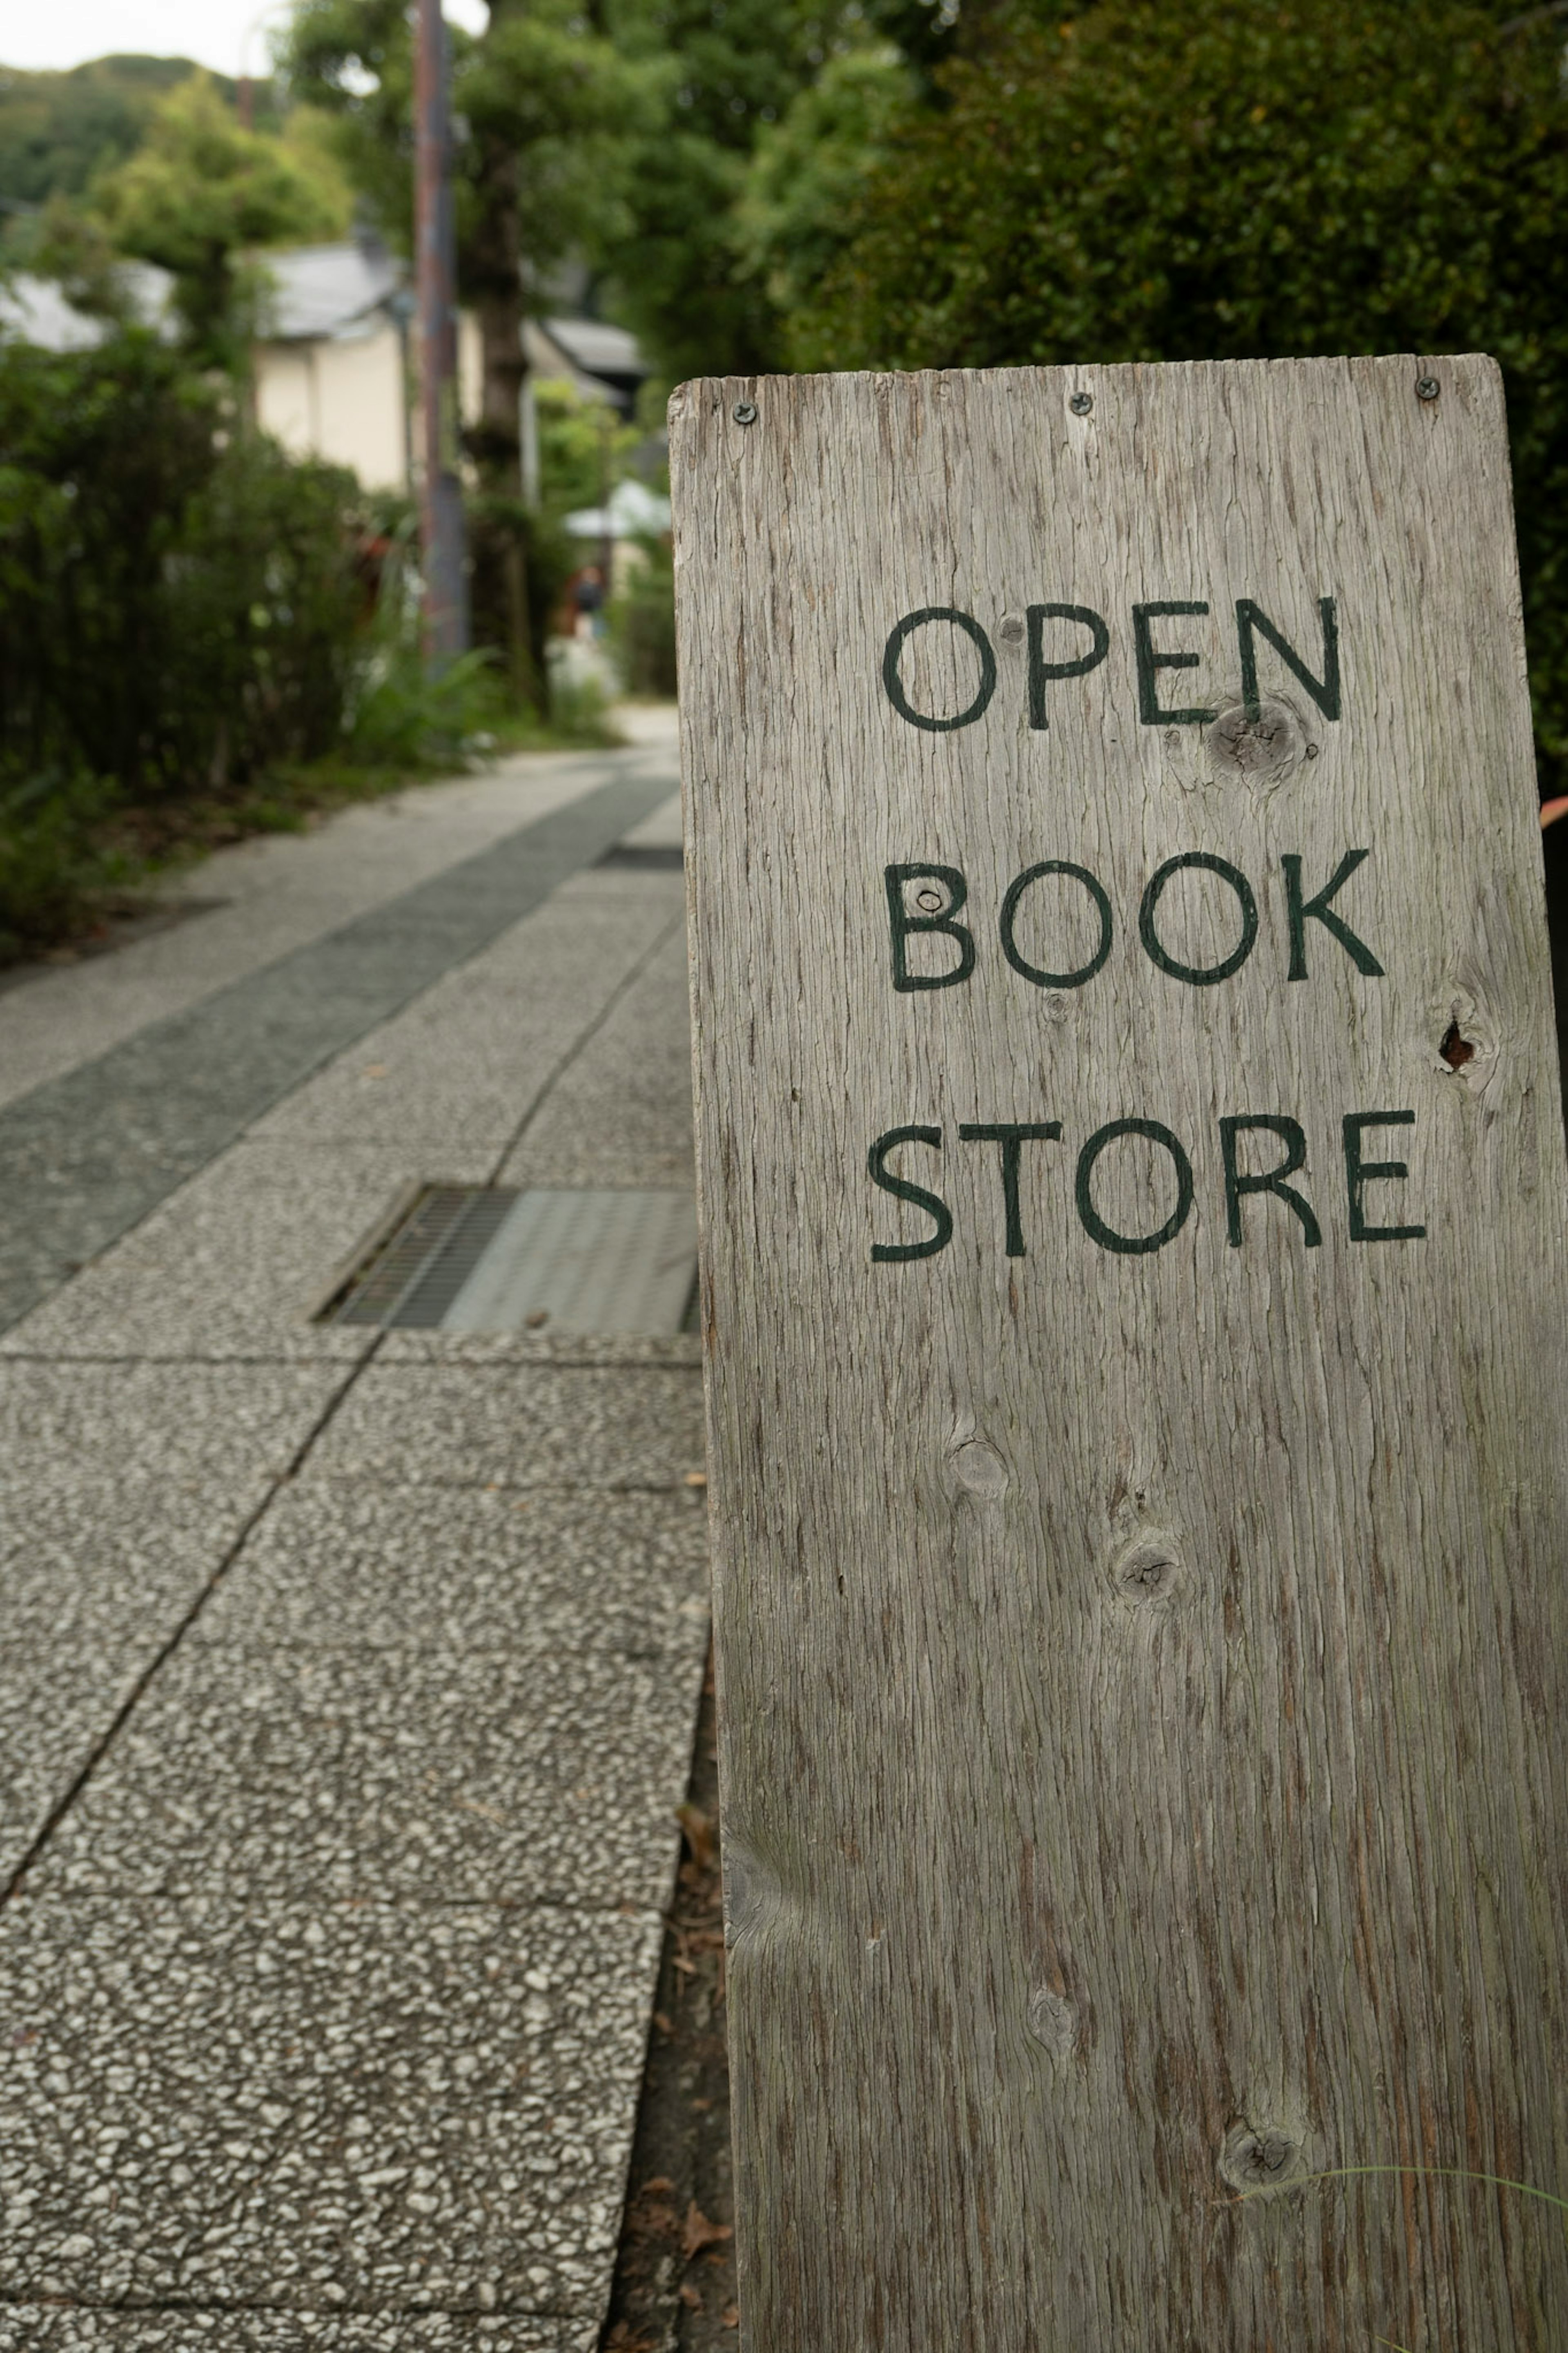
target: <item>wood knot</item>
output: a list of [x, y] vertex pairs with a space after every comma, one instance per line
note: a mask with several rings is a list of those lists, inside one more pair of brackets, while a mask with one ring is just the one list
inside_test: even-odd
[[1173, 1596], [1181, 1580], [1182, 1564], [1177, 1550], [1168, 1536], [1146, 1532], [1136, 1536], [1117, 1554], [1110, 1566], [1111, 1585], [1122, 1599], [1136, 1605], [1168, 1602]]
[[1056, 2057], [1064, 2060], [1071, 2056], [1078, 2042], [1078, 2017], [1074, 2005], [1065, 1995], [1049, 1985], [1037, 1985], [1029, 1995], [1026, 2016], [1029, 2034]]
[[1479, 1094], [1497, 1068], [1497, 1041], [1495, 1029], [1487, 1012], [1466, 989], [1456, 989], [1445, 1006], [1435, 1008], [1438, 1020], [1447, 1015], [1447, 1024], [1436, 1048], [1436, 1067], [1456, 1075], [1466, 1089]]
[[964, 1440], [953, 1449], [952, 1459], [955, 1474], [961, 1484], [970, 1492], [986, 1500], [995, 1500], [1005, 1493], [1009, 1483], [1009, 1472], [999, 1453], [982, 1438], [972, 1437]]
[[726, 1831], [723, 1838], [721, 1864], [724, 1945], [730, 1950], [743, 1941], [764, 1936], [780, 1918], [786, 1917], [792, 1906], [777, 1873]]
[[1464, 1036], [1457, 1020], [1451, 1023], [1441, 1042], [1439, 1049], [1441, 1057], [1450, 1069], [1457, 1071], [1473, 1060], [1477, 1050], [1475, 1043]]
[[1303, 731], [1292, 710], [1281, 702], [1270, 700], [1258, 705], [1254, 715], [1239, 703], [1221, 712], [1207, 730], [1205, 743], [1215, 767], [1223, 774], [1262, 785], [1277, 783], [1297, 767], [1307, 753]]
[[1225, 2137], [1220, 2163], [1221, 2176], [1233, 2189], [1244, 2194], [1286, 2185], [1300, 2177], [1305, 2169], [1301, 2140], [1284, 2129], [1271, 2126], [1259, 2127], [1245, 2121], [1234, 2125]]

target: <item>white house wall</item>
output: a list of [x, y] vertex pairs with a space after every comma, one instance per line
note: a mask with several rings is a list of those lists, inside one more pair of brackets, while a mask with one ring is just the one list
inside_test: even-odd
[[255, 356], [258, 422], [295, 455], [317, 457], [352, 469], [367, 490], [403, 490], [407, 487], [402, 363], [398, 333], [390, 322], [355, 338], [259, 346]]

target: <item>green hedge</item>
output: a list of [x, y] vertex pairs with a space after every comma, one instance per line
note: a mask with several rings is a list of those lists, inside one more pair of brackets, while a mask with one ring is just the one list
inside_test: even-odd
[[264, 438], [238, 430], [220, 392], [151, 337], [128, 332], [89, 353], [58, 357], [18, 343], [0, 345], [0, 791], [12, 797], [53, 776], [64, 787], [85, 778], [144, 799], [242, 783], [273, 761], [308, 759], [338, 743], [354, 672], [356, 635], [366, 600], [347, 522], [356, 484], [342, 470], [291, 460]]
[[960, 56], [938, 73], [940, 104], [905, 103], [900, 125], [880, 134], [858, 199], [825, 182], [826, 258], [813, 287], [796, 290], [790, 343], [797, 365], [910, 368], [1485, 349], [1501, 361], [1507, 386], [1525, 608], [1544, 784], [1568, 791], [1568, 99], [1562, 13], [1512, 0], [1003, 0], [960, 17]]

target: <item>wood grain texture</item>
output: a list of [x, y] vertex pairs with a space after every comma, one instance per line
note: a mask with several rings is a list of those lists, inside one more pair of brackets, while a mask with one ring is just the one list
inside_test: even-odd
[[[1568, 2343], [1563, 2218], [1515, 2193], [1420, 2175], [1290, 2184], [1348, 2165], [1473, 2168], [1568, 2194], [1568, 2052], [1563, 1995], [1563, 1153], [1500, 384], [1486, 359], [1409, 359], [695, 383], [671, 404], [744, 2342], [760, 2353], [1362, 2353], [1378, 2337], [1425, 2353], [1545, 2353]], [[1328, 723], [1265, 643], [1259, 681], [1288, 711], [1278, 769], [1238, 773], [1204, 727], [1141, 724], [1130, 608], [1157, 599], [1209, 603], [1156, 633], [1202, 662], [1156, 674], [1165, 702], [1239, 701], [1235, 599], [1253, 597], [1317, 670], [1322, 595], [1338, 600], [1344, 702]], [[1093, 1130], [1134, 1116], [1163, 1124], [1192, 1156], [1194, 1204], [1173, 1241], [1141, 1256], [1100, 1248], [1074, 1206], [1077, 1155]], [[1230, 980], [1194, 987], [1157, 970], [1138, 942], [1139, 898], [1163, 860], [1195, 849], [1233, 861], [1257, 892], [1258, 945]], [[1009, 879], [1051, 858], [1087, 867], [1112, 902], [1112, 952], [1082, 987], [1038, 989], [1004, 963], [995, 920]], [[894, 622], [930, 605], [970, 612], [995, 648], [997, 691], [975, 724], [933, 733], [898, 716], [879, 676]], [[969, 986], [896, 994], [882, 871], [895, 861], [962, 869], [978, 961]], [[1245, 1201], [1243, 1246], [1228, 1243], [1218, 1120], [1265, 1113], [1300, 1121], [1321, 1248], [1278, 1198]], [[1054, 600], [1107, 617], [1107, 660], [1049, 689], [1047, 731], [1028, 725], [1024, 609]], [[1386, 966], [1371, 978], [1312, 921], [1308, 980], [1291, 984], [1284, 855], [1316, 892], [1352, 846], [1373, 852], [1334, 904]], [[913, 1123], [943, 1132], [889, 1163], [951, 1204], [954, 1238], [938, 1256], [873, 1264], [870, 1248], [931, 1231], [866, 1175], [871, 1140]], [[1407, 1161], [1409, 1182], [1368, 1189], [1367, 1215], [1426, 1221], [1424, 1240], [1350, 1240], [1342, 1117], [1396, 1106], [1415, 1124], [1368, 1134], [1365, 1157]], [[1152, 1145], [1110, 1148], [1094, 1177], [1097, 1210], [1129, 1232], [1158, 1224], [1173, 1191]], [[1239, 919], [1220, 879], [1174, 881], [1159, 920], [1187, 962], [1218, 961]], [[960, 1122], [1051, 1121], [1063, 1137], [1023, 1148], [1024, 1258], [1005, 1256], [998, 1146], [958, 1144]], [[977, 658], [950, 629], [916, 633], [901, 674], [928, 711], [963, 705]], [[1034, 903], [1033, 954], [1081, 962], [1095, 936], [1072, 885]], [[1475, 1049], [1457, 1069], [1439, 1050], [1452, 1027]]]

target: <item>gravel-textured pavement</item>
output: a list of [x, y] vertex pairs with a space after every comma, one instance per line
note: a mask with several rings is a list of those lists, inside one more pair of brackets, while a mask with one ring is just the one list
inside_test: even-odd
[[223, 852], [187, 888], [220, 904], [87, 966], [48, 973], [0, 992], [0, 1217], [10, 1327], [0, 1339], [0, 2351], [138, 2353], [581, 2353], [596, 2343], [608, 2295], [707, 1641], [701, 1419], [695, 1340], [394, 1332], [308, 1320], [353, 1252], [413, 1183], [679, 1187], [691, 1182], [680, 875], [668, 857], [595, 861], [620, 839], [673, 842], [673, 733], [654, 723], [626, 753], [528, 762], [345, 818], [277, 853]]

